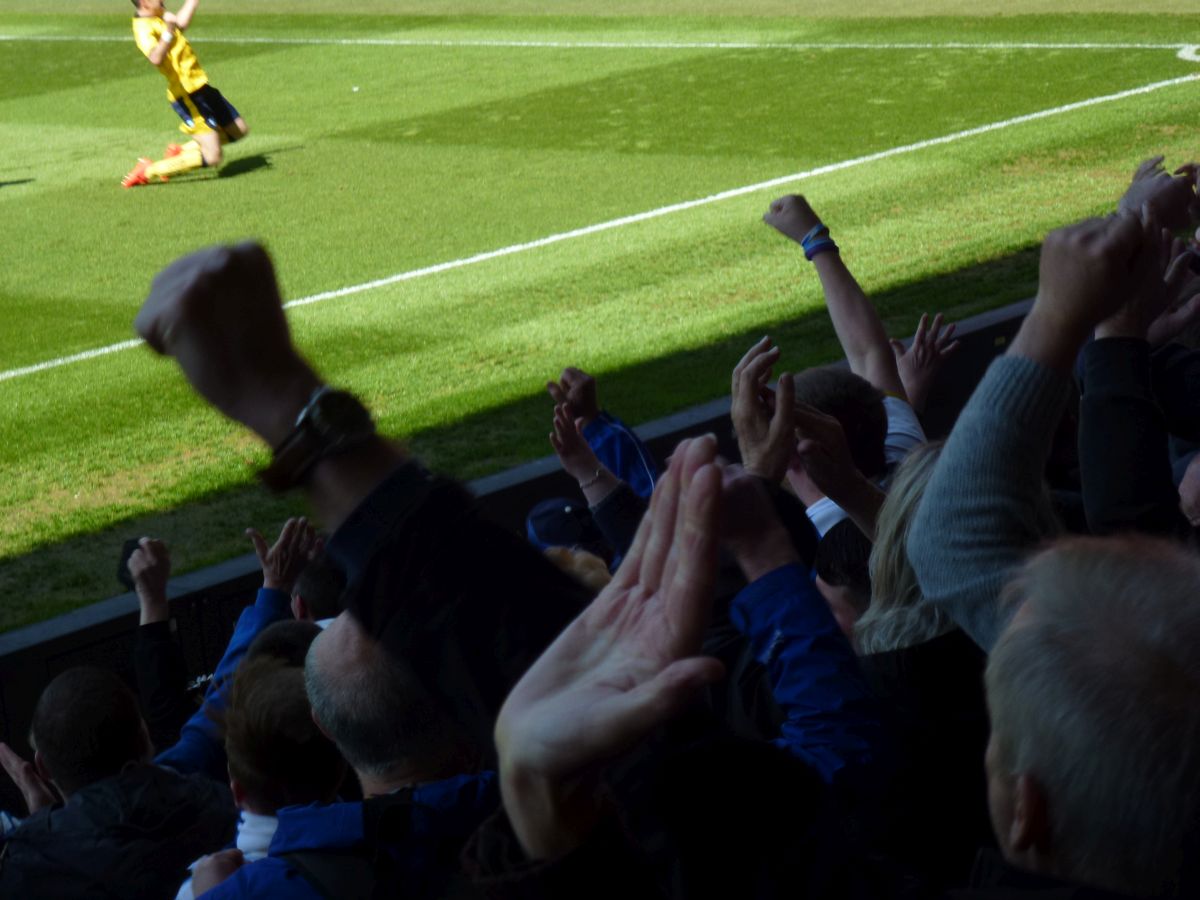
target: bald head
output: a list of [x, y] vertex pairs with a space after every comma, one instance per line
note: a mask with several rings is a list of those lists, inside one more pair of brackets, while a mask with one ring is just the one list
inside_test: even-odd
[[393, 778], [407, 772], [442, 771], [459, 754], [449, 726], [433, 700], [411, 672], [368, 635], [349, 613], [343, 613], [313, 642], [305, 662], [305, 682], [314, 717], [359, 775], [373, 780]]

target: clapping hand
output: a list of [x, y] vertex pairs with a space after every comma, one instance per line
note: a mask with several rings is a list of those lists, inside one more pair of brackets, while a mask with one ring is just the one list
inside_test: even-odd
[[718, 660], [698, 655], [711, 610], [716, 569], [721, 486], [715, 439], [707, 436], [679, 444], [629, 551], [610, 584], [534, 663], [513, 689], [500, 711], [495, 730], [504, 806], [525, 852], [533, 859], [556, 859], [581, 842], [600, 814], [593, 792], [598, 769], [690, 703], [700, 687], [721, 677], [723, 669]]
[[547, 382], [546, 387], [556, 405], [567, 404], [572, 418], [580, 420], [581, 428], [586, 427], [599, 413], [595, 378], [579, 368], [567, 367], [562, 372], [558, 381]]
[[253, 528], [247, 528], [245, 534], [251, 539], [263, 570], [264, 588], [277, 590], [290, 595], [301, 572], [321, 546], [321, 540], [306, 518], [288, 518], [274, 546], [268, 546], [262, 534]]
[[780, 375], [777, 395], [768, 385], [774, 363], [779, 359], [780, 349], [773, 346], [769, 337], [765, 337], [749, 349], [733, 370], [731, 390], [731, 415], [744, 467], [749, 472], [776, 483], [782, 480], [793, 452], [794, 387], [790, 374]]
[[0, 743], [0, 764], [21, 792], [31, 815], [58, 802], [58, 798], [53, 786], [42, 778], [33, 764], [23, 759], [5, 743]]
[[1200, 218], [1200, 200], [1197, 196], [1196, 189], [1198, 169], [1196, 163], [1189, 163], [1179, 167], [1173, 174], [1168, 174], [1162, 166], [1164, 157], [1156, 156], [1141, 163], [1136, 171], [1130, 184], [1119, 203], [1119, 209], [1126, 213], [1139, 214], [1147, 206], [1152, 217], [1173, 232], [1193, 226]]

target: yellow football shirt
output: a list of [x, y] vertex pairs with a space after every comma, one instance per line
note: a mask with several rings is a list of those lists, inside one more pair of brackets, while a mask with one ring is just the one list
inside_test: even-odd
[[[157, 67], [167, 80], [169, 100], [177, 100], [207, 84], [208, 78], [183, 32], [176, 29], [175, 37], [167, 53]], [[165, 29], [165, 23], [161, 17], [140, 17], [134, 17], [132, 23], [134, 36], [140, 50], [148, 57], [160, 40]]]

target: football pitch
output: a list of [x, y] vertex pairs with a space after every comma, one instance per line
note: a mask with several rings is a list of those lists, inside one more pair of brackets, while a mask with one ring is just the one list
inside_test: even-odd
[[542, 385], [567, 364], [596, 373], [604, 405], [634, 424], [722, 395], [744, 347], [766, 332], [779, 340], [789, 370], [840, 355], [803, 256], [759, 221], [771, 198], [805, 192], [897, 336], [908, 335], [925, 309], [958, 319], [1033, 294], [1039, 241], [1049, 228], [1110, 209], [1139, 160], [1162, 152], [1173, 165], [1200, 155], [1200, 23], [1195, 4], [1160, 0], [1123, 15], [1117, 3], [1019, 0], [994, 17], [965, 2], [860, 2], [849, 19], [816, 2], [566, 2], [552, 16], [524, 3], [433, 3], [314, 0], [203, 0], [188, 35], [212, 81], [241, 111], [252, 131], [217, 170], [125, 191], [118, 182], [139, 156], [158, 157], [178, 133], [161, 78], [134, 47], [126, 0], [82, 0], [50, 13], [33, 0], [8, 0], [0, 9], [0, 633], [121, 591], [112, 575], [123, 539], [152, 533], [171, 544], [176, 574], [249, 551], [243, 528], [275, 529], [302, 501], [268, 496], [253, 477], [264, 450], [197, 400], [173, 366], [133, 341], [131, 322], [155, 273], [177, 255], [215, 242], [260, 239], [274, 256], [296, 341], [328, 380], [364, 396], [384, 432], [403, 440], [433, 467], [468, 479], [549, 453], [550, 406]]

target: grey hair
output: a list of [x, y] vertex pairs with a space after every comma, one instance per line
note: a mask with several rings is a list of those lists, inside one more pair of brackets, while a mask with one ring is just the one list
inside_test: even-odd
[[876, 535], [869, 561], [872, 592], [870, 604], [855, 626], [854, 634], [858, 652], [865, 655], [890, 651], [923, 643], [949, 631], [956, 626], [944, 611], [925, 602], [906, 550], [910, 525], [941, 452], [943, 443], [939, 441], [916, 446], [898, 466], [891, 480], [887, 496], [877, 518]]
[[318, 648], [328, 633], [323, 633], [313, 641], [306, 656], [304, 672], [305, 687], [314, 716], [355, 770], [373, 777], [387, 777], [399, 770], [440, 757], [446, 750], [447, 722], [433, 699], [408, 669], [375, 642], [365, 638], [353, 659], [334, 666], [319, 657]]
[[1084, 883], [1139, 896], [1177, 893], [1182, 870], [1194, 847], [1200, 802], [1200, 560], [1182, 547], [1149, 538], [1067, 538], [1032, 558], [1003, 591], [1006, 603], [1025, 605], [1002, 635], [990, 656], [985, 678], [998, 766], [1010, 775], [1027, 774], [1039, 784], [1047, 797], [1053, 854], [1060, 874]]

